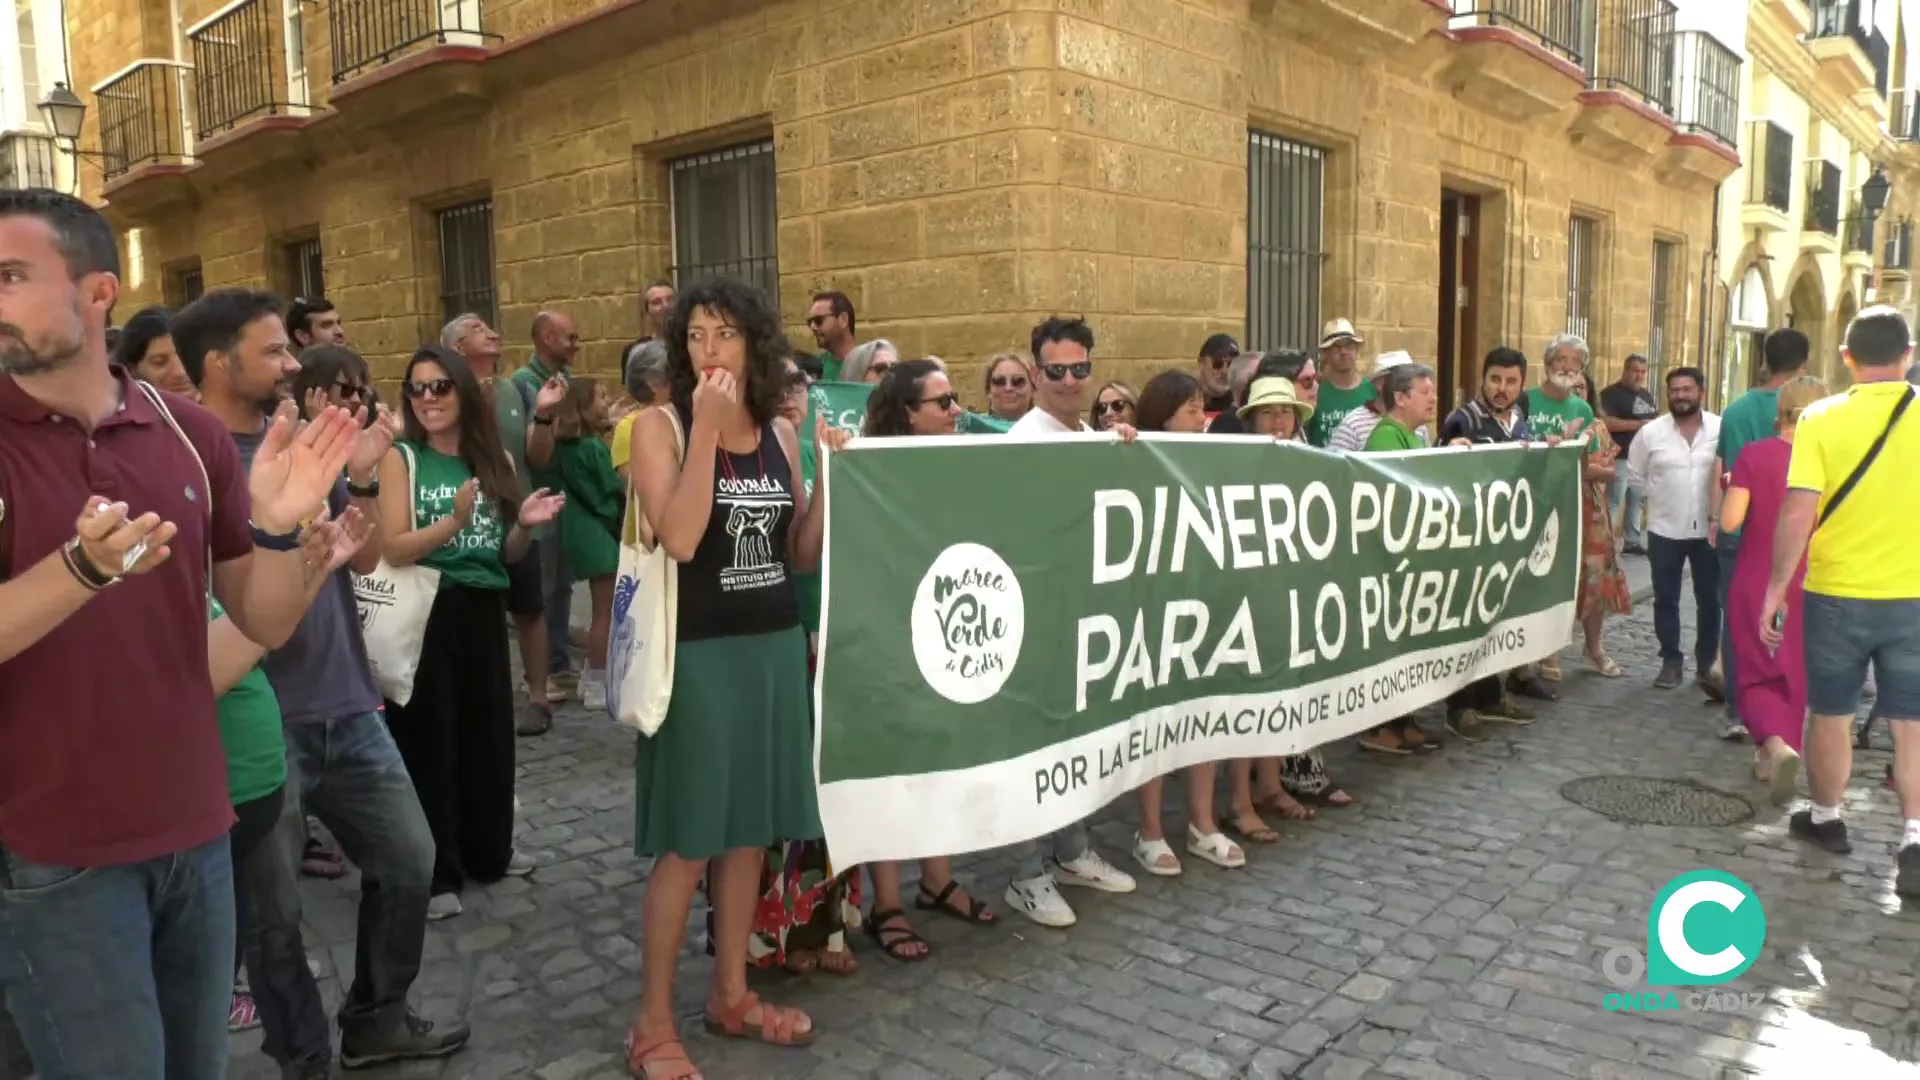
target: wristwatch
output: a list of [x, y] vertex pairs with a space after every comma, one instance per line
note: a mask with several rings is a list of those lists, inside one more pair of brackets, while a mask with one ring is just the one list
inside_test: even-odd
[[256, 524], [250, 521], [251, 536], [255, 547], [270, 551], [285, 552], [298, 550], [300, 546], [300, 530], [284, 534], [272, 534], [265, 531]]
[[347, 490], [350, 496], [356, 498], [377, 498], [380, 492], [380, 484], [377, 475], [365, 486], [357, 484], [349, 477], [347, 481]]

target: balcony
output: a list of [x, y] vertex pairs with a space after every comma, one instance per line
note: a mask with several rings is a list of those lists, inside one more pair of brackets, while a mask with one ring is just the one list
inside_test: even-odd
[[[499, 37], [482, 31], [481, 0], [331, 0], [329, 24], [333, 89], [328, 103], [358, 126], [404, 129], [425, 114], [443, 122], [485, 109], [486, 95], [479, 66], [490, 54], [488, 42]], [[364, 93], [375, 85], [384, 87], [379, 94]]]
[[1920, 89], [1909, 88], [1894, 91], [1890, 97], [1890, 114], [1888, 126], [1889, 134], [1897, 141], [1907, 143], [1920, 142]]
[[1670, 0], [1615, 0], [1603, 7], [1598, 22], [1590, 68], [1592, 89], [1579, 96], [1583, 106], [1570, 129], [1577, 145], [1608, 160], [1630, 163], [1662, 152], [1675, 128], [1671, 119], [1673, 86], [1676, 7]]
[[1816, 159], [1806, 162], [1805, 207], [1802, 222], [1802, 248], [1818, 252], [1834, 252], [1839, 250], [1842, 171], [1838, 165]]
[[1874, 220], [1864, 214], [1859, 200], [1856, 196], [1848, 206], [1848, 216], [1841, 221], [1841, 250], [1843, 267], [1850, 269], [1870, 270], [1872, 266]]
[[1872, 24], [1872, 3], [1867, 0], [1810, 0], [1811, 26], [1807, 41], [1808, 47], [1819, 63], [1819, 74], [1845, 96], [1860, 99], [1865, 104], [1871, 104], [1870, 98], [1878, 101], [1880, 110], [1884, 111], [1889, 77], [1890, 48], [1884, 34]]
[[1910, 270], [1913, 226], [1910, 218], [1888, 227], [1883, 257], [1883, 272], [1905, 278]]
[[1671, 113], [1677, 129], [1668, 141], [1660, 172], [1669, 182], [1691, 180], [1718, 185], [1739, 168], [1738, 125], [1742, 62], [1736, 54], [1707, 32], [1687, 31], [1673, 35], [1673, 85]]
[[[279, 4], [268, 0], [239, 0], [187, 30], [194, 70], [196, 132], [200, 140], [210, 139], [255, 119], [278, 116], [305, 116], [309, 110], [305, 96], [304, 43], [286, 41], [289, 27]], [[293, 79], [289, 77], [288, 57], [300, 58], [302, 68]]]
[[138, 171], [155, 167], [183, 167], [191, 163], [190, 92], [187, 84], [193, 73], [189, 66], [168, 60], [141, 60], [93, 88], [97, 103], [103, 174], [109, 185]]
[[332, 81], [337, 85], [407, 58], [440, 47], [480, 47], [484, 45], [479, 0], [333, 0], [329, 23], [332, 61]]
[[1431, 32], [1442, 27], [1451, 11], [1450, 0], [1251, 0], [1250, 13], [1254, 22], [1269, 25], [1288, 37], [1341, 56], [1385, 54], [1421, 43]]
[[1793, 136], [1786, 129], [1767, 121], [1755, 121], [1750, 125], [1749, 158], [1756, 165], [1747, 169], [1748, 187], [1742, 211], [1742, 228], [1781, 233], [1788, 228], [1795, 152]]
[[30, 187], [65, 188], [59, 177], [54, 141], [51, 136], [26, 132], [13, 132], [0, 137], [0, 188], [25, 188]]
[[1452, 0], [1454, 16], [1446, 33], [1458, 44], [1440, 76], [1452, 94], [1472, 105], [1517, 121], [1535, 120], [1566, 108], [1588, 86], [1598, 0]]

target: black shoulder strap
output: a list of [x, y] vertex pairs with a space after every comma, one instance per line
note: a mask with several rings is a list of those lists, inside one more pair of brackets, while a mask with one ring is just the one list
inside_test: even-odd
[[1825, 523], [1836, 511], [1859, 483], [1882, 451], [1893, 429], [1912, 402], [1916, 393], [1915, 388], [1910, 385], [1892, 411], [1885, 427], [1876, 440], [1871, 444], [1863, 458], [1822, 509], [1815, 528]]

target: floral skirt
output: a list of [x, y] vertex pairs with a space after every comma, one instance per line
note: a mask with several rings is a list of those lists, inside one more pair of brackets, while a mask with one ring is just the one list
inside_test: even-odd
[[1604, 484], [1590, 481], [1583, 488], [1583, 530], [1582, 557], [1578, 589], [1577, 616], [1584, 619], [1598, 613], [1625, 615], [1632, 612], [1632, 589], [1626, 574], [1619, 562], [1615, 546], [1615, 535]]

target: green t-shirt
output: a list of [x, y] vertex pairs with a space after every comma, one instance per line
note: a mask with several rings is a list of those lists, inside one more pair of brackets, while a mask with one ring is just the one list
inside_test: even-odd
[[[803, 629], [810, 634], [819, 630], [822, 599], [822, 581], [820, 573], [795, 574], [794, 587]], [[800, 439], [799, 453], [804, 490], [810, 500], [814, 492], [818, 468], [813, 439], [805, 437]]]
[[[257, 665], [217, 701], [217, 719], [227, 759], [230, 801], [235, 806], [267, 796], [287, 782], [286, 749], [282, 725], [282, 714], [275, 694], [263, 670]], [[225, 617], [225, 610], [217, 599], [209, 596], [209, 623]]]
[[[1742, 450], [1749, 444], [1774, 436], [1777, 428], [1777, 410], [1780, 387], [1751, 389], [1730, 404], [1722, 415], [1718, 453], [1724, 472], [1731, 473]], [[1738, 536], [1737, 529], [1727, 535]]]
[[[494, 497], [483, 489], [477, 495], [472, 521], [444, 545], [420, 560], [421, 564], [440, 570], [444, 580], [476, 588], [506, 591], [509, 578], [501, 558], [505, 532]], [[413, 452], [415, 463], [415, 529], [427, 528], [453, 512], [458, 488], [473, 476], [462, 459], [441, 454], [422, 444], [404, 440], [399, 445]]]
[[1348, 415], [1376, 398], [1376, 390], [1371, 380], [1363, 380], [1352, 389], [1341, 389], [1322, 378], [1314, 413], [1307, 425], [1307, 439], [1312, 446], [1324, 448], [1330, 444], [1333, 434]]
[[[1528, 432], [1533, 439], [1542, 439], [1562, 433], [1570, 422], [1589, 424], [1595, 419], [1595, 414], [1587, 402], [1571, 394], [1560, 400], [1555, 400], [1538, 387], [1527, 390], [1528, 414]], [[1589, 437], [1593, 449], [1604, 447], [1603, 438], [1611, 438], [1601, 429], [1592, 432]]]
[[818, 358], [822, 371], [820, 381], [835, 382], [840, 381], [840, 376], [845, 362], [828, 350], [821, 353]]
[[1368, 452], [1426, 449], [1426, 443], [1412, 430], [1389, 416], [1383, 416], [1372, 432], [1364, 448]]
[[573, 580], [582, 581], [615, 575], [618, 568], [618, 540], [625, 508], [625, 488], [613, 470], [609, 447], [597, 437], [590, 435], [556, 442], [554, 459], [561, 487], [567, 500], [561, 514], [560, 534]]
[[530, 417], [526, 414], [524, 402], [514, 379], [495, 379], [490, 385], [497, 422], [503, 446], [523, 484], [531, 489], [529, 466], [526, 457], [526, 446]]

